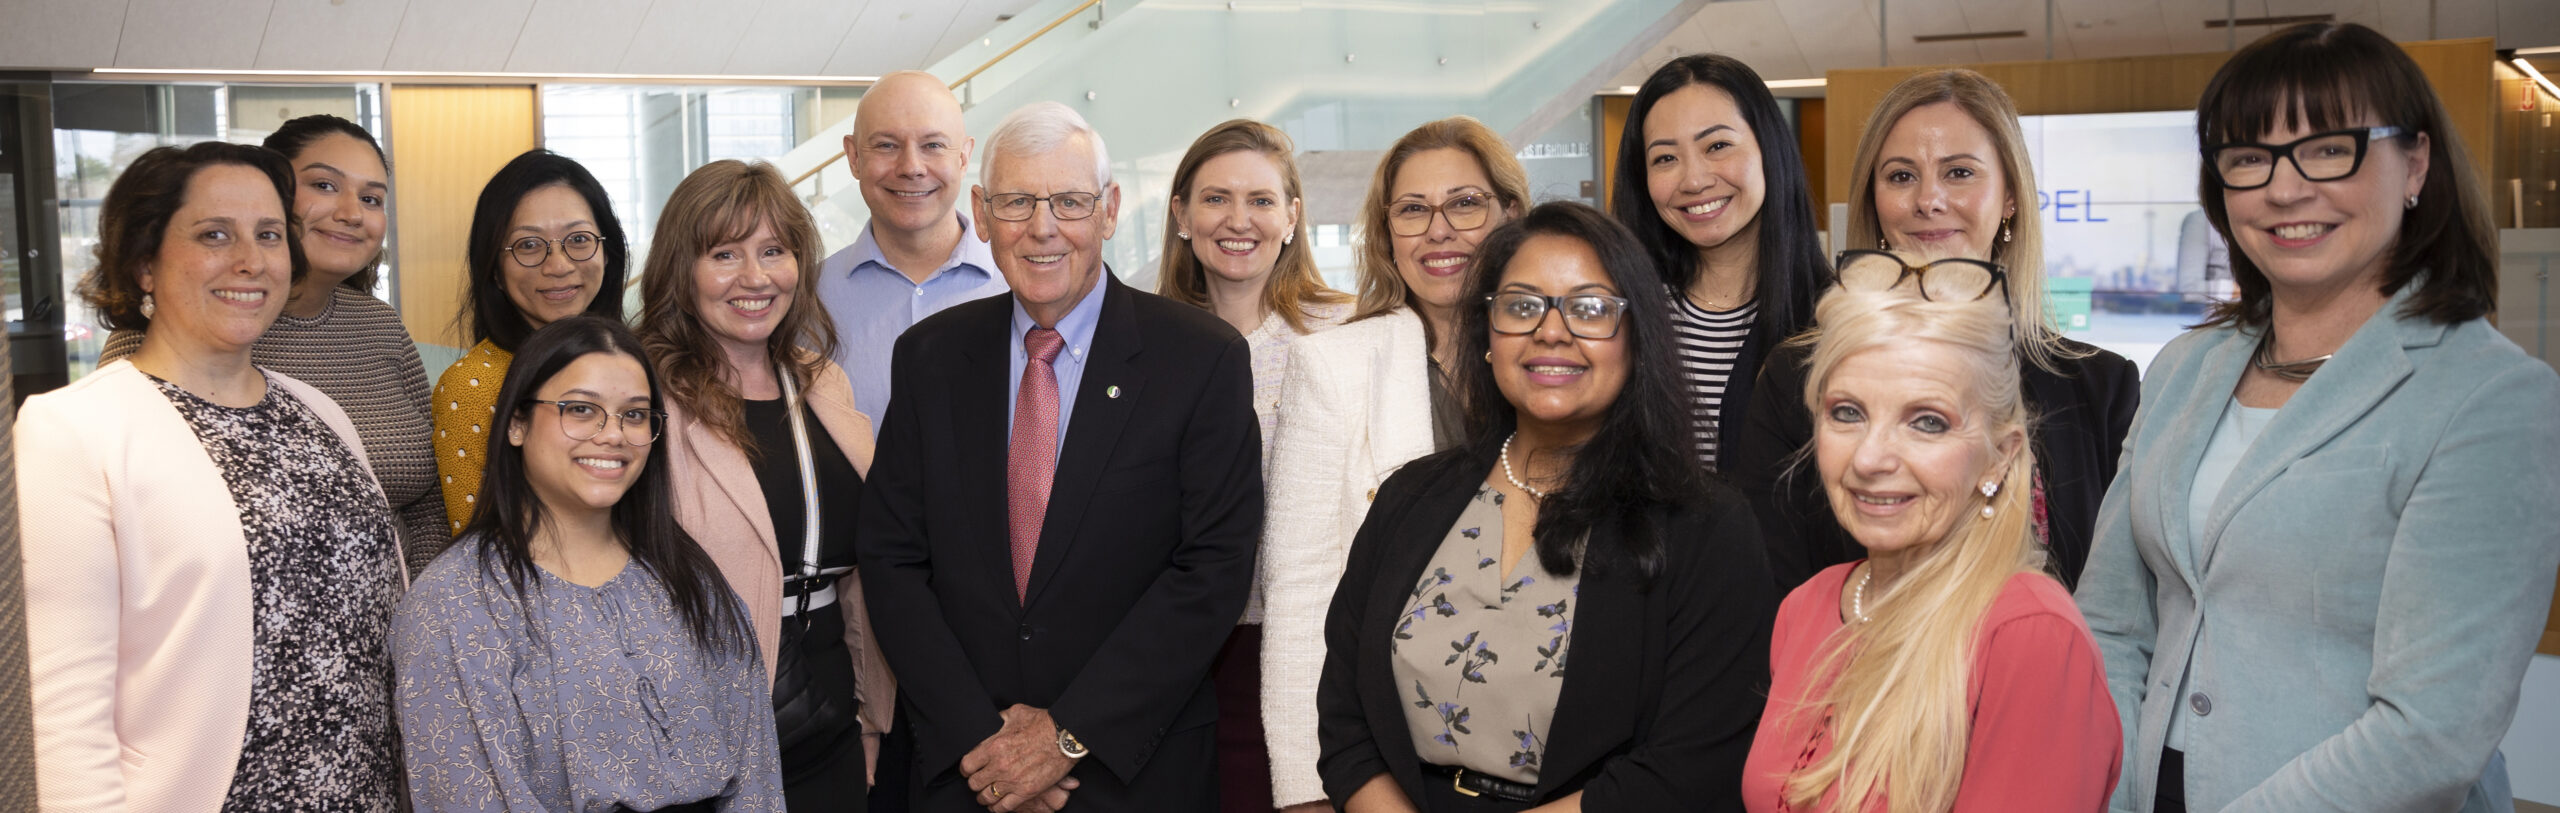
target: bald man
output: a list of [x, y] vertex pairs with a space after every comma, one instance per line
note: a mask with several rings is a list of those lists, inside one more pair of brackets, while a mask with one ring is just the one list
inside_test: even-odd
[[817, 291], [840, 333], [836, 360], [850, 377], [857, 410], [872, 416], [875, 435], [891, 398], [890, 361], [895, 340], [917, 321], [958, 303], [1008, 292], [988, 247], [956, 204], [967, 187], [965, 172], [973, 148], [958, 101], [940, 79], [918, 70], [884, 75], [858, 102], [854, 131], [844, 138], [845, 156], [872, 217], [856, 242], [825, 261]]

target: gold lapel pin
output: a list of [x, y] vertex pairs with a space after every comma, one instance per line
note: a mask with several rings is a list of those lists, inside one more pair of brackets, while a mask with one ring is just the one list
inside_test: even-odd
[[1111, 385], [1106, 388], [1106, 397], [1114, 399], [1120, 397], [1121, 391], [1117, 385]]

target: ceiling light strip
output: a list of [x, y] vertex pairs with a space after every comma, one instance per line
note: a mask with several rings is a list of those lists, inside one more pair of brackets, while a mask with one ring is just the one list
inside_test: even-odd
[[2554, 82], [2538, 71], [2530, 61], [2520, 58], [2513, 58], [2508, 61], [2522, 71], [2544, 90], [2552, 96], [2555, 101], [2560, 101], [2560, 86], [2556, 86]]

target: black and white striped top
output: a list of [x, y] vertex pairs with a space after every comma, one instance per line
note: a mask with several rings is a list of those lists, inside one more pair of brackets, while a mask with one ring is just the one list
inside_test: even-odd
[[1691, 395], [1695, 443], [1701, 463], [1710, 471], [1717, 470], [1719, 421], [1729, 378], [1733, 375], [1737, 360], [1753, 328], [1757, 312], [1756, 300], [1731, 311], [1711, 311], [1699, 306], [1677, 290], [1671, 291], [1678, 357]]

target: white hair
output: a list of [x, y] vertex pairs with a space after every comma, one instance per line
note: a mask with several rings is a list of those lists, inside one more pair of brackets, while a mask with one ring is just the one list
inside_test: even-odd
[[1112, 183], [1109, 157], [1102, 138], [1079, 113], [1066, 105], [1055, 101], [1042, 101], [1027, 105], [1012, 112], [999, 125], [989, 139], [985, 159], [981, 166], [980, 184], [993, 192], [992, 172], [999, 155], [1018, 152], [1023, 155], [1044, 155], [1062, 146], [1072, 137], [1081, 135], [1089, 145], [1095, 165], [1096, 192], [1106, 191]]

